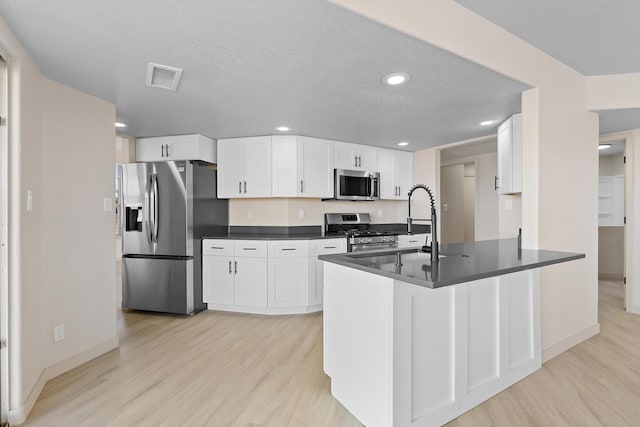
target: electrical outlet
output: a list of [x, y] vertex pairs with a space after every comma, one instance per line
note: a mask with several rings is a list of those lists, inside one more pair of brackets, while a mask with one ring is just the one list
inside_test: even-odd
[[444, 211], [448, 211], [448, 204], [444, 203], [442, 206], [442, 210]]
[[53, 336], [54, 342], [58, 342], [64, 339], [65, 335], [64, 326], [64, 324], [60, 324], [53, 327]]
[[383, 216], [383, 212], [382, 209], [378, 209], [378, 217], [382, 217]]
[[112, 211], [112, 199], [109, 197], [105, 197], [103, 200], [103, 210], [106, 211]]
[[252, 218], [253, 216], [253, 211], [252, 209], [248, 209], [247, 212], [247, 216], [248, 218]]
[[511, 211], [513, 208], [513, 201], [510, 199], [506, 199], [505, 202], [505, 210], [507, 211]]
[[31, 190], [27, 190], [27, 211], [32, 211], [33, 209], [33, 194]]
[[300, 208], [298, 215], [299, 219], [303, 219], [305, 216], [305, 211], [301, 209]]

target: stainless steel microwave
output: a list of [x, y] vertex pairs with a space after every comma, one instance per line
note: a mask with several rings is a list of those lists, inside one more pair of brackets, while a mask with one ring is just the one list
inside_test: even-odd
[[335, 169], [334, 177], [335, 189], [334, 198], [338, 200], [378, 200], [380, 195], [380, 176], [379, 172], [360, 171]]

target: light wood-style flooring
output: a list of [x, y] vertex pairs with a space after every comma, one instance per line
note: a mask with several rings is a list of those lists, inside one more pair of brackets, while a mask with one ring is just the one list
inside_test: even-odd
[[[46, 386], [25, 425], [34, 426], [355, 426], [362, 425], [331, 396], [329, 380], [322, 371], [322, 314], [271, 317], [217, 312], [204, 312], [192, 317], [154, 315], [132, 312], [119, 313], [120, 348], [50, 381]], [[451, 422], [448, 426], [640, 426], [640, 316], [625, 313], [622, 309], [622, 286], [620, 282], [600, 281], [600, 313], [601, 334], [586, 341], [546, 363], [543, 368], [510, 388]]]

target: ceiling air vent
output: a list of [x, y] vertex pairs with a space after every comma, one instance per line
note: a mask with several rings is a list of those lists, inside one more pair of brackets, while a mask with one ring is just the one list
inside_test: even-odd
[[179, 82], [183, 70], [181, 69], [153, 63], [149, 63], [147, 69], [147, 75], [146, 82], [147, 86], [157, 87], [175, 91]]

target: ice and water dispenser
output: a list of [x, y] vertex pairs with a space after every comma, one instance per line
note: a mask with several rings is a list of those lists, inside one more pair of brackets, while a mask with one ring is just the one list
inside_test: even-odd
[[143, 204], [132, 204], [126, 206], [125, 211], [125, 231], [135, 231], [142, 232], [143, 210]]

